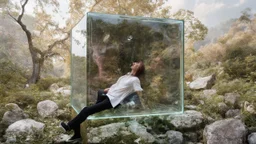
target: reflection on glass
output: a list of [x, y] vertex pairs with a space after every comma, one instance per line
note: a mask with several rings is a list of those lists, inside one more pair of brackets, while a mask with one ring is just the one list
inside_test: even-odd
[[146, 73], [140, 79], [143, 91], [140, 95], [133, 93], [126, 98], [118, 108], [104, 111], [90, 116], [89, 119], [111, 118], [118, 117], [127, 117], [149, 115], [158, 115], [178, 113], [183, 113], [183, 31], [184, 27], [183, 22], [179, 20], [138, 17], [92, 13], [88, 13], [72, 30], [72, 48], [71, 81], [72, 89], [71, 104], [78, 113], [83, 107], [95, 104], [98, 90], [107, 88], [116, 82], [119, 77], [130, 71], [130, 67], [133, 61], [143, 60], [146, 68]]

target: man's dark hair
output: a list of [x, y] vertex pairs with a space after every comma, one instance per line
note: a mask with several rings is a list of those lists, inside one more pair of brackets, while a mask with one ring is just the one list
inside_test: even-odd
[[135, 76], [139, 77], [140, 76], [143, 74], [144, 74], [145, 70], [145, 67], [143, 61], [137, 61], [141, 64], [140, 65], [135, 74]]

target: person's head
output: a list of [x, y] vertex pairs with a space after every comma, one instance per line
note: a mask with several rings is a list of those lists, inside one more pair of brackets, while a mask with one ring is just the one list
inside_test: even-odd
[[139, 62], [133, 62], [131, 68], [134, 73], [133, 74], [133, 75], [138, 77], [144, 73], [145, 69], [144, 63], [141, 61], [137, 61]]

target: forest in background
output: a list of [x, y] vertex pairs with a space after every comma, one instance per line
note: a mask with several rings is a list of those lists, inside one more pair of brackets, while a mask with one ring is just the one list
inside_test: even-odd
[[[228, 92], [235, 92], [241, 95], [241, 102], [247, 101], [251, 103], [256, 107], [255, 83], [256, 77], [256, 17], [249, 8], [242, 11], [240, 17], [231, 21], [230, 27], [226, 29], [226, 32], [217, 37], [207, 42], [206, 38], [210, 31], [194, 16], [192, 11], [182, 9], [173, 14], [169, 13], [170, 8], [161, 8], [165, 1], [151, 2], [143, 0], [138, 3], [136, 0], [127, 2], [124, 0], [119, 0], [119, 4], [114, 0], [105, 1], [101, 0], [89, 1], [87, 5], [81, 1], [77, 0], [70, 0], [69, 7], [69, 12], [70, 18], [66, 20], [66, 27], [60, 27], [58, 23], [53, 20], [53, 14], [58, 14], [58, 1], [37, 1], [35, 16], [26, 15], [21, 12], [26, 10], [26, 1], [20, 2], [24, 7], [18, 5], [14, 5], [6, 0], [1, 2], [0, 5], [6, 7], [1, 13], [1, 21], [0, 30], [1, 34], [0, 41], [0, 106], [3, 107], [8, 103], [16, 103], [29, 114], [31, 118], [41, 120], [33, 110], [38, 102], [45, 99], [52, 99], [56, 101], [61, 108], [69, 107], [65, 110], [70, 111], [69, 100], [60, 98], [54, 98], [48, 89], [51, 84], [56, 83], [60, 86], [70, 85], [70, 32], [75, 25], [83, 16], [84, 11], [90, 11], [103, 13], [118, 14], [137, 16], [147, 16], [151, 17], [180, 19], [185, 21], [185, 74], [186, 82], [190, 82], [196, 78], [216, 74], [217, 78], [216, 82], [213, 88], [217, 89], [217, 95], [223, 95]], [[191, 104], [200, 105], [201, 111], [205, 114], [215, 118], [220, 118], [221, 116], [211, 104], [217, 102], [213, 100], [206, 102], [210, 105], [202, 105], [198, 102], [199, 92], [191, 90], [185, 86], [185, 105]], [[250, 126], [256, 126], [255, 120], [255, 115], [249, 113], [245, 119], [246, 124]], [[159, 59], [153, 62], [153, 66], [159, 66], [161, 61], [165, 61], [166, 56], [159, 54]], [[152, 82], [157, 86], [161, 85], [161, 79], [155, 78]], [[49, 6], [53, 7], [53, 13], [47, 13], [45, 9]], [[0, 109], [0, 115], [2, 118], [6, 109]], [[60, 118], [65, 120], [70, 118], [70, 116]], [[148, 62], [148, 69], [153, 67]], [[2, 127], [0, 133], [5, 133]], [[23, 29], [20, 27], [26, 25]]]

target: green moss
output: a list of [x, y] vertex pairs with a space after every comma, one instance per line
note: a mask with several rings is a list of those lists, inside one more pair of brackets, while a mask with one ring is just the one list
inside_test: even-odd
[[214, 96], [210, 96], [212, 97], [208, 99], [204, 99], [204, 104], [199, 104], [198, 106], [198, 110], [204, 114], [211, 117], [215, 119], [220, 119], [222, 118], [222, 114], [218, 106], [218, 103], [223, 102], [223, 99], [217, 95], [212, 95]]
[[21, 94], [18, 93], [16, 94], [12, 96], [11, 95], [11, 99], [9, 99], [9, 103], [15, 103], [20, 107], [23, 109], [24, 108], [30, 105], [32, 105], [36, 103], [36, 100], [32, 95], [28, 94], [23, 94], [25, 95]]
[[70, 100], [68, 99], [64, 99], [60, 100], [56, 102], [59, 108], [59, 109], [63, 109], [68, 106], [66, 105], [68, 104]]
[[[235, 52], [235, 57], [231, 57], [231, 59], [226, 60], [223, 64], [224, 70], [230, 77], [235, 78], [246, 78], [253, 81], [255, 80], [256, 60], [256, 55], [254, 51], [254, 55], [253, 55], [247, 51], [246, 50], [247, 55], [246, 53], [247, 56], [243, 56], [243, 53], [239, 54], [237, 54], [237, 51], [233, 51]], [[240, 56], [237, 56], [238, 55]]]
[[[130, 144], [136, 144], [136, 142], [134, 142], [135, 140], [139, 138], [139, 137], [134, 134], [126, 135], [124, 136], [120, 134], [119, 135], [115, 135], [110, 138], [104, 140], [100, 143], [107, 144], [125, 144], [123, 143]], [[146, 144], [146, 142], [142, 140], [141, 139], [139, 143], [142, 144]]]
[[150, 118], [144, 119], [139, 120], [139, 123], [143, 125], [151, 128], [152, 129], [147, 131], [150, 133], [159, 134], [164, 134], [169, 130], [176, 130], [175, 126], [174, 125], [170, 123], [170, 121], [163, 119], [161, 119], [157, 116], [151, 116]]
[[249, 127], [256, 127], [256, 121], [255, 121], [256, 119], [256, 115], [254, 114], [252, 114], [248, 112], [243, 112], [242, 115], [242, 119], [246, 126]]
[[215, 88], [217, 90], [217, 94], [222, 95], [224, 95], [226, 93], [230, 93], [235, 92], [233, 93], [238, 93], [242, 94], [246, 92], [253, 87], [253, 83], [251, 82], [247, 82], [246, 80], [242, 79], [227, 80], [223, 79], [225, 80], [220, 80], [216, 81], [216, 84], [212, 87]]
[[128, 118], [116, 118], [112, 119], [106, 119], [92, 120], [87, 120], [87, 126], [90, 127], [97, 127], [108, 124], [112, 123], [125, 122], [129, 120]]
[[47, 77], [49, 78], [40, 79], [37, 83], [36, 85], [38, 86], [39, 90], [48, 90], [48, 88], [52, 85], [50, 84], [57, 83], [59, 87], [66, 86], [64, 85], [69, 85], [70, 83], [68, 78], [59, 78]]

